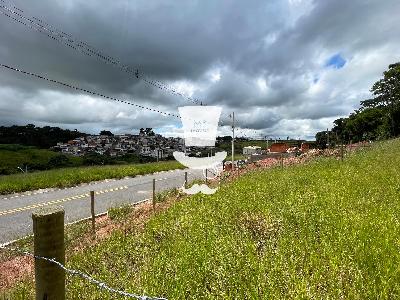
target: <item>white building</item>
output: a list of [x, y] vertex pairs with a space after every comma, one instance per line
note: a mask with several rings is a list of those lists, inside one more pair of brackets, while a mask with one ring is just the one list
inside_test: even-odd
[[261, 147], [259, 146], [247, 146], [243, 148], [243, 155], [262, 154], [261, 153]]

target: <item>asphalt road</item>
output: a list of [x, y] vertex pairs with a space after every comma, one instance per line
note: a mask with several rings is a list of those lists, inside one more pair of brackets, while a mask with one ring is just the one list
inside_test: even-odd
[[44, 206], [53, 205], [59, 205], [64, 207], [65, 211], [65, 224], [70, 223], [85, 218], [90, 217], [90, 199], [89, 194], [91, 190], [95, 191], [95, 214], [106, 212], [110, 207], [119, 206], [126, 203], [136, 203], [152, 197], [152, 179], [156, 178], [156, 192], [167, 190], [176, 187], [181, 187], [184, 183], [184, 172], [188, 171], [188, 180], [189, 182], [202, 176], [200, 171], [192, 170], [173, 170], [131, 178], [105, 180], [63, 189], [50, 189], [0, 196], [0, 244], [4, 243], [32, 234], [32, 220], [31, 215], [34, 210]]

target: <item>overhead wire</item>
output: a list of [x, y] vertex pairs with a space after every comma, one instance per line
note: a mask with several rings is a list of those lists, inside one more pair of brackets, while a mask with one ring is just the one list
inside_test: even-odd
[[66, 87], [79, 91], [82, 91], [89, 94], [118, 102], [126, 104], [150, 111], [159, 113], [163, 115], [179, 118], [181, 117], [179, 116], [168, 112], [164, 112], [160, 110], [141, 105], [126, 100], [122, 100], [114, 97], [104, 95], [100, 93], [91, 91], [86, 89], [75, 86], [71, 84], [65, 83], [57, 80], [51, 79], [42, 75], [34, 74], [36, 73], [29, 72], [4, 64], [0, 63], [0, 66], [7, 69], [21, 73], [27, 75], [40, 79], [60, 85]]
[[[88, 56], [93, 57], [107, 64], [110, 64], [122, 70], [138, 79], [142, 80], [146, 83], [159, 89], [167, 91], [175, 95], [182, 97], [195, 104], [203, 105], [205, 103], [199, 99], [188, 96], [174, 88], [165, 84], [159, 80], [153, 79], [137, 68], [133, 68], [126, 65], [117, 59], [98, 50], [94, 47], [83, 41], [75, 39], [72, 35], [61, 30], [36, 17], [23, 15], [24, 11], [18, 8], [14, 5], [10, 4], [7, 5], [5, 0], [0, 0], [0, 13], [23, 25], [67, 46]], [[8, 7], [12, 5], [12, 8]]]

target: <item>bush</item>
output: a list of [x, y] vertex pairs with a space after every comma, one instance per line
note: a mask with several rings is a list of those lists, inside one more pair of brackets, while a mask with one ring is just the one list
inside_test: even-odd
[[69, 163], [69, 159], [64, 155], [56, 155], [58, 156], [51, 157], [48, 162], [48, 167], [50, 168], [54, 168], [58, 167], [67, 166]]

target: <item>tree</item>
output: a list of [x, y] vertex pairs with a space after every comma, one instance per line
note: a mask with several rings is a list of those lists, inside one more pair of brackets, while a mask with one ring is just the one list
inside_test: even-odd
[[145, 135], [149, 136], [153, 136], [156, 134], [154, 133], [152, 128], [146, 128], [145, 131]]
[[390, 128], [390, 136], [397, 136], [400, 132], [399, 127], [399, 123], [397, 122], [395, 117], [399, 109], [400, 103], [400, 62], [393, 64], [389, 65], [388, 70], [383, 73], [383, 78], [378, 81], [372, 86], [371, 91], [375, 97], [361, 102], [362, 109], [373, 108], [379, 108], [383, 110], [386, 114], [386, 116], [389, 120]]
[[65, 155], [61, 154], [50, 158], [48, 162], [48, 165], [52, 168], [58, 167], [67, 166], [69, 161], [67, 157]]
[[327, 131], [320, 131], [322, 132], [317, 132], [316, 137], [316, 145], [318, 149], [325, 149], [327, 147], [327, 143], [328, 139]]
[[[400, 63], [390, 64], [388, 70], [383, 73], [383, 78], [374, 83], [371, 89], [374, 98], [361, 101], [360, 108], [352, 113], [346, 118], [341, 118], [334, 121], [334, 126], [332, 130], [338, 138], [338, 140], [349, 140], [355, 142], [366, 140], [370, 140], [383, 139], [393, 137], [400, 135]], [[317, 142], [322, 146], [324, 138], [323, 132], [319, 132], [316, 136]], [[331, 134], [329, 136], [331, 141]]]
[[103, 165], [109, 163], [109, 157], [99, 154], [95, 152], [91, 152], [84, 155], [83, 159], [83, 163], [86, 165]]
[[100, 135], [107, 136], [114, 136], [114, 134], [110, 131], [102, 130], [100, 133]]
[[41, 148], [48, 148], [54, 146], [59, 142], [66, 142], [69, 140], [79, 137], [85, 136], [87, 134], [76, 131], [65, 130], [57, 127], [46, 126], [42, 128], [36, 126], [32, 124], [29, 124], [25, 126], [19, 126], [15, 125], [8, 127], [0, 126], [0, 144], [18, 144], [30, 146], [35, 146]]
[[217, 139], [217, 141], [227, 142], [231, 142], [232, 138], [232, 136], [221, 136], [223, 137], [218, 136]]

